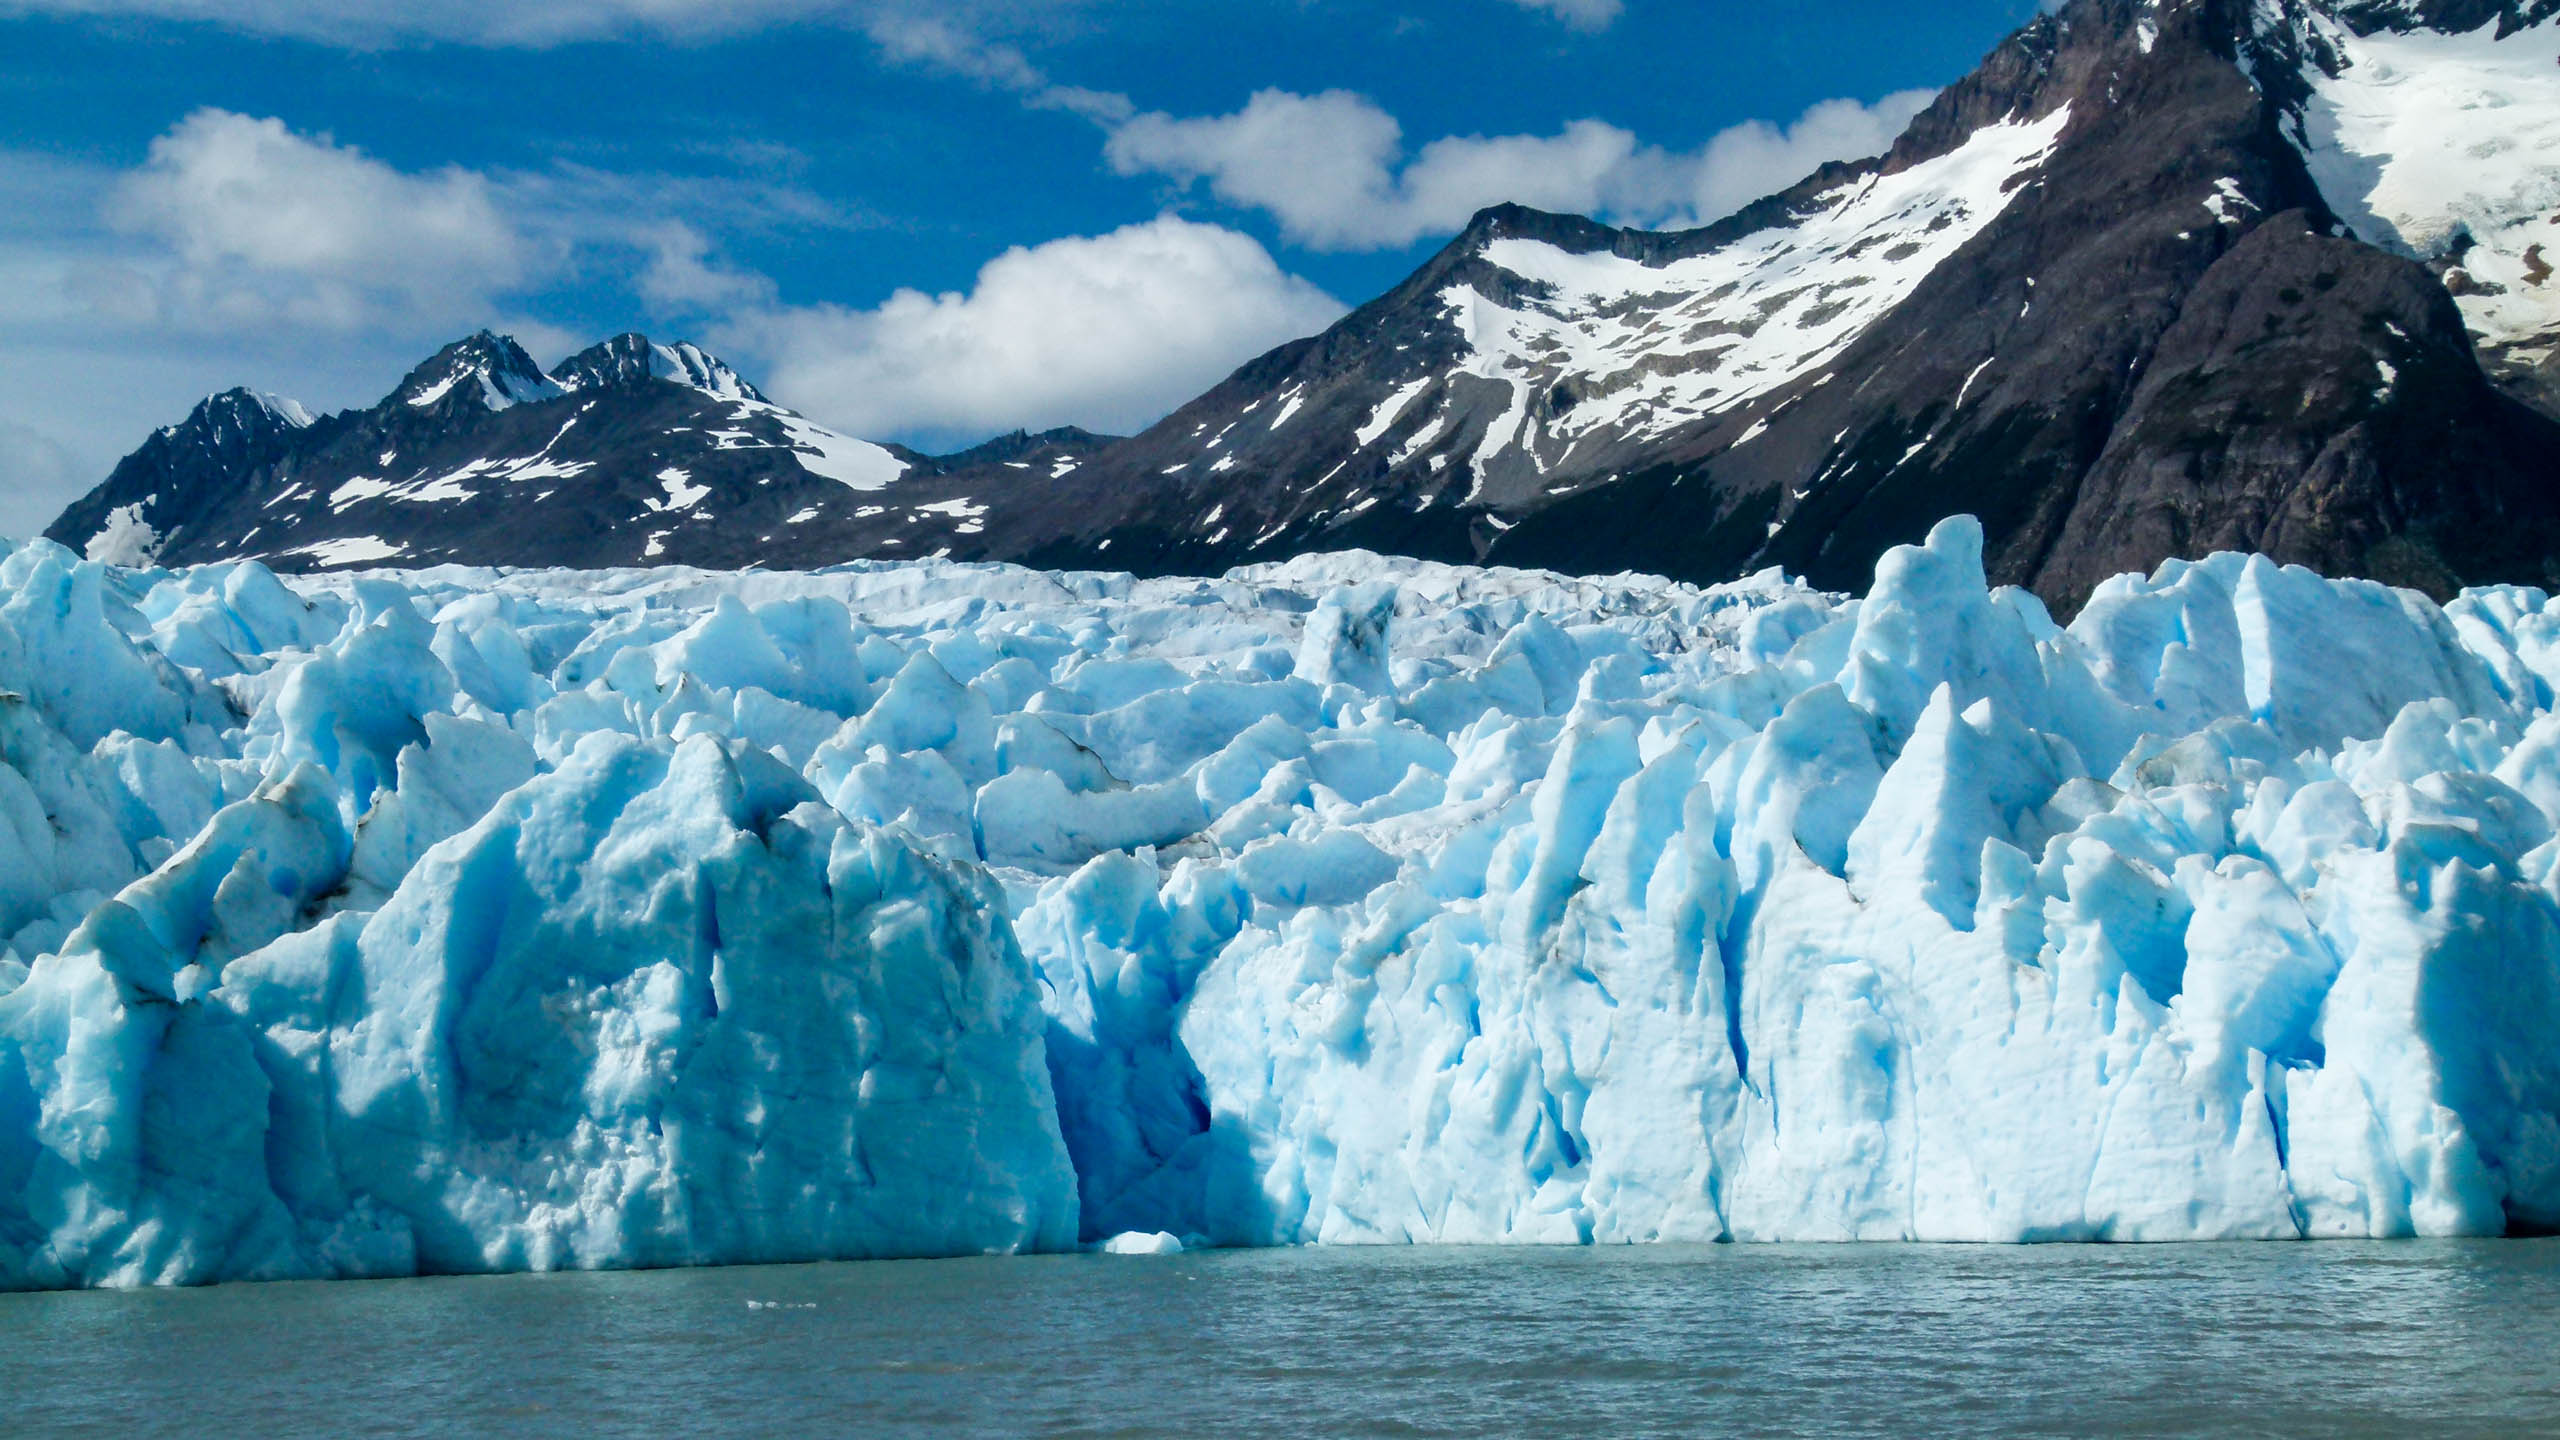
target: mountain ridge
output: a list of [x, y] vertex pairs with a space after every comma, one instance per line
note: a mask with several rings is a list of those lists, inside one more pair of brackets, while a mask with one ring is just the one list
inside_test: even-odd
[[[1189, 574], [1334, 548], [1714, 581], [1776, 564], [1833, 588], [1860, 584], [1881, 554], [1957, 510], [1983, 516], [1990, 573], [2071, 612], [2102, 575], [2228, 547], [2443, 593], [2488, 579], [2560, 585], [2559, 217], [2524, 205], [2560, 175], [2530, 144], [2560, 131], [2560, 0], [2077, 0], [2022, 27], [1920, 113], [1882, 156], [1834, 164], [1709, 226], [1657, 233], [1511, 205], [1490, 206], [1403, 282], [1324, 331], [1261, 355], [1134, 438], [1019, 433], [941, 460], [834, 435], [783, 409], [707, 355], [620, 336], [545, 373], [500, 336], [459, 341], [402, 382], [416, 415], [376, 406], [342, 445], [331, 425], [267, 437], [292, 453], [189, 451], [236, 470], [198, 487], [268, 497], [133, 510], [163, 560], [257, 553], [273, 562], [813, 564], [928, 555]], [[84, 544], [171, 478], [146, 463], [66, 513], [55, 537]], [[366, 467], [432, 421], [454, 433], [422, 440], [442, 470], [378, 477]], [[2442, 182], [2436, 150], [2488, 147], [2492, 195]], [[636, 399], [539, 435], [529, 417], [589, 416], [609, 375]], [[576, 520], [527, 524], [525, 509], [572, 490]], [[2520, 159], [2474, 128], [2524, 135]], [[474, 509], [502, 480], [513, 500]]]
[[[1576, 570], [1649, 569], [1689, 579], [1723, 578], [1774, 562], [1828, 585], [1855, 585], [1885, 547], [1910, 541], [1952, 508], [1985, 514], [1995, 575], [2071, 610], [2098, 574], [2226, 545], [2445, 593], [2455, 579], [2554, 580], [2560, 533], [2549, 498], [2560, 439], [2549, 418], [2457, 372], [2381, 421], [2332, 402], [2314, 435], [2179, 435], [2151, 410], [2176, 390], [2149, 370], [2191, 300], [2235, 288], [2215, 266], [2300, 268], [2328, 309], [2356, 308], [2352, 337], [2311, 326], [2296, 345], [2258, 348], [2262, 376], [2325, 395], [2346, 372], [2376, 384], [2411, 357], [2468, 350], [2463, 317], [2380, 248], [2345, 242], [2301, 149], [2282, 133], [2290, 99], [2249, 79], [2269, 65], [2249, 6], [2084, 0], [2028, 25], [1926, 110], [1883, 158], [1834, 168], [1710, 232], [1651, 236], [1507, 209], [1489, 214], [1406, 283], [1314, 342], [1265, 356], [1082, 479], [1130, 496], [1116, 513], [1090, 494], [1087, 547], [1104, 539], [1130, 569], [1192, 572], [1340, 543]], [[1318, 455], [1228, 455], [1216, 486], [1161, 485], [1193, 436], [1212, 444], [1313, 365], [1337, 365], [1366, 329], [1387, 353], [1462, 340], [1443, 282], [1521, 229], [1606, 254], [1666, 264], [1780, 227], [1815, 198], [1922, 172], [2002, 125], [2072, 112], [2051, 151], [1962, 218], [1979, 229], [1814, 373], [1697, 415], [1621, 457], [1555, 455], [1538, 503], [1431, 514], [1447, 487], [1413, 467], [1484, 461], [1489, 418], [1455, 371], [1373, 438]], [[2260, 457], [2224, 505], [2185, 494], [2232, 454]], [[1269, 499], [1243, 547], [1216, 543], [1237, 492]], [[1586, 400], [1587, 370], [1552, 373], [1541, 423]], [[2427, 532], [2417, 514], [2442, 495], [2490, 528]], [[1343, 408], [1383, 402], [1403, 378], [1383, 365]], [[1447, 422], [1426, 446], [1409, 444], [1426, 411]], [[1606, 318], [1597, 304], [1570, 318], [1580, 338]], [[2412, 437], [2451, 433], [2451, 450], [2436, 454]], [[1080, 547], [1052, 542], [1034, 553], [1063, 562]], [[2248, 236], [2271, 224], [2270, 238], [2231, 261]], [[1381, 459], [1370, 447], [1402, 441], [1408, 453]], [[1658, 368], [1666, 351], [1652, 344], [1637, 359]], [[1533, 291], [1479, 286], [1499, 301]], [[2263, 302], [2255, 322], [2284, 332]], [[1250, 481], [1287, 475], [1294, 489]], [[2464, 469], [2486, 467], [2487, 492]]]
[[719, 568], [793, 563], [812, 550], [935, 553], [976, 532], [973, 508], [937, 482], [955, 471], [998, 472], [1068, 463], [1115, 440], [1071, 428], [1006, 436], [948, 457], [846, 438], [774, 403], [721, 359], [687, 342], [661, 344], [628, 332], [576, 353], [545, 372], [514, 339], [483, 330], [447, 345], [412, 369], [378, 403], [296, 423], [246, 390], [208, 398], [182, 423], [162, 431], [46, 531], [49, 538], [122, 563], [178, 564], [246, 557], [291, 570], [370, 564], [616, 565], [684, 562]]

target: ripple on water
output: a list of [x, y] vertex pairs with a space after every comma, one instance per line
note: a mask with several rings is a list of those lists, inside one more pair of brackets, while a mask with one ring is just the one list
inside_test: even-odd
[[1196, 1253], [1136, 1265], [1095, 1257], [254, 1287], [178, 1293], [0, 1296], [8, 1436], [242, 1434], [261, 1436], [846, 1435], [1267, 1436], [2123, 1434], [2504, 1435], [2560, 1432], [2560, 1241], [2470, 1244], [2004, 1249], [1905, 1247]]

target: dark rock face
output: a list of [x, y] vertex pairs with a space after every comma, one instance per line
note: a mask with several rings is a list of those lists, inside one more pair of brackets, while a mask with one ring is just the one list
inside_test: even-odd
[[2237, 548], [2443, 594], [2473, 581], [2502, 580], [2560, 588], [2560, 429], [2484, 384], [2452, 300], [2421, 266], [2324, 234], [2299, 210], [2261, 224], [2203, 277], [2160, 344], [2036, 577], [2040, 590], [2074, 604], [2107, 575], [2174, 556]]
[[1084, 456], [1094, 455], [1121, 442], [1121, 437], [1105, 436], [1070, 426], [1035, 433], [1019, 430], [956, 453], [932, 457], [896, 444], [884, 447], [921, 473], [942, 476], [999, 467], [1040, 471], [1052, 470], [1062, 463], [1074, 466]]
[[[2307, 142], [2305, 114], [2314, 107], [2313, 81], [2352, 75], [2354, 67], [2343, 40], [2429, 33], [2508, 40], [2560, 17], [2560, 0], [2361, 0], [2324, 6], [2308, 0], [2275, 0], [2246, 42], [2245, 55], [2279, 115], [2279, 124], [2298, 144]], [[2511, 322], [2473, 328], [2480, 365], [2495, 384], [2537, 412], [2560, 418], [2560, 297], [2560, 215], [2554, 215], [2543, 240], [2518, 235], [2515, 273], [2501, 281], [2474, 274], [2480, 238], [2466, 223], [2453, 225], [2416, 254], [2453, 295], [2470, 304], [2518, 293], [2540, 300], [2541, 320], [2518, 333]], [[2560, 160], [2549, 153], [2550, 135], [2518, 137], [2507, 134], [2513, 112], [2471, 108], [2474, 95], [2457, 97], [2460, 149], [2473, 152], [2542, 145], [2546, 176]], [[2540, 98], [2547, 116], [2560, 88], [2546, 88]], [[2495, 85], [2502, 90], [2517, 77], [2511, 74]], [[2387, 242], [2391, 237], [2367, 234], [2362, 238]], [[2468, 171], [2468, 156], [2452, 163]], [[2560, 71], [2548, 79], [2560, 87]]]
[[1324, 333], [1270, 352], [1137, 438], [1018, 434], [942, 459], [836, 438], [781, 410], [701, 352], [622, 337], [544, 374], [510, 344], [480, 336], [435, 358], [381, 406], [219, 452], [196, 440], [128, 466], [56, 528], [84, 543], [120, 508], [139, 504], [164, 562], [253, 553], [287, 564], [338, 563], [396, 544], [399, 562], [808, 564], [930, 555], [1191, 574], [1313, 550], [1363, 547], [1443, 559], [1721, 580], [1774, 564], [1837, 589], [1864, 585], [1878, 555], [1958, 511], [1982, 516], [1992, 574], [2071, 611], [2104, 575], [2227, 547], [2443, 592], [2469, 582], [2560, 582], [2560, 248], [2529, 249], [2533, 226], [2499, 236], [2507, 283], [2493, 296], [2459, 224], [2418, 245], [2341, 219], [2368, 197], [2323, 195], [2320, 107], [2366, 43], [2427, 32], [2540, 40], [2560, 0], [2080, 0], [2023, 28], [1917, 118], [1886, 156], [1835, 166], [1708, 228], [1652, 234], [1509, 206], [1489, 210], [1406, 282]]
[[104, 484], [68, 508], [47, 533], [78, 547], [101, 541], [102, 557], [130, 562], [148, 558], [169, 531], [194, 528], [217, 534], [226, 520], [227, 503], [239, 479], [265, 472], [290, 454], [310, 420], [299, 407], [239, 388], [205, 399], [183, 422], [157, 432], [117, 467]]

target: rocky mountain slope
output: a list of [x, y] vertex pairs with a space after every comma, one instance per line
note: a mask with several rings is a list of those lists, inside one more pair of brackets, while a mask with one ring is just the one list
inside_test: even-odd
[[2560, 301], [2548, 269], [2560, 207], [2558, 5], [2082, 0], [2027, 27], [1936, 102], [1880, 160], [1836, 167], [1704, 231], [1650, 235], [1511, 207], [1488, 212], [1410, 281], [1322, 336], [1272, 353], [1080, 476], [1086, 524], [1062, 538], [991, 521], [996, 551], [1062, 559], [1100, 549], [1131, 567], [1179, 572], [1352, 543], [1434, 556], [1718, 579], [1772, 564], [1841, 587], [1951, 511], [1984, 517], [1993, 574], [2070, 609], [2103, 574], [2228, 547], [2445, 592], [2467, 579], [2560, 579], [2560, 406], [2549, 383]]
[[544, 372], [513, 340], [484, 333], [445, 347], [374, 407], [316, 420], [294, 404], [237, 390], [206, 400], [182, 423], [157, 433], [100, 488], [64, 513], [47, 534], [99, 558], [170, 565], [251, 556], [288, 570], [370, 564], [628, 565], [658, 562], [730, 567], [859, 554], [930, 555], [976, 533], [979, 508], [946, 477], [969, 471], [981, 485], [1056, 474], [1110, 441], [1075, 429], [1009, 437], [942, 459], [841, 436], [773, 403], [721, 361], [692, 346], [621, 335]]
[[1321, 335], [1274, 350], [1135, 440], [1026, 436], [943, 462], [836, 437], [772, 405], [706, 356], [625, 338], [544, 375], [510, 345], [484, 336], [439, 356], [375, 411], [309, 424], [235, 394], [161, 436], [55, 528], [55, 538], [172, 560], [252, 553], [286, 565], [379, 561], [791, 563], [937, 554], [1177, 574], [1342, 547], [1714, 581], [1776, 564], [1829, 586], [1861, 584], [1879, 555], [1953, 512], [1983, 517], [1990, 573], [2072, 611], [2100, 576], [2230, 548], [2444, 593], [2474, 581], [2560, 582], [2560, 0], [2078, 0], [2016, 33], [1874, 161], [1835, 166], [1706, 229], [1651, 234], [1508, 206], [1488, 211], [1408, 281]]

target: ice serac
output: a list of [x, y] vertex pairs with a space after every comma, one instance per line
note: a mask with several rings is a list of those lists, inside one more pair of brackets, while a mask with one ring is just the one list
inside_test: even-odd
[[310, 1148], [334, 1159], [339, 1191], [406, 1218], [420, 1266], [435, 1271], [755, 1262], [1053, 1248], [1073, 1238], [1073, 1179], [1056, 1135], [1030, 978], [985, 878], [953, 872], [893, 837], [848, 823], [770, 758], [699, 736], [671, 747], [597, 734], [462, 835], [429, 853], [323, 977], [296, 965], [227, 982], [241, 1006], [293, 1027], [325, 1004], [331, 1121]]
[[1212, 1244], [1717, 1240], [2142, 1240], [2494, 1234], [2560, 1229], [2560, 610], [2539, 590], [2476, 589], [2449, 603], [2229, 553], [2106, 580], [2067, 627], [2028, 593], [1987, 583], [1983, 530], [1962, 517], [1885, 556], [1860, 599], [1765, 574], [1720, 587], [1327, 555], [1195, 581], [928, 563], [806, 573], [435, 571], [279, 579], [255, 565], [119, 570], [40, 542], [0, 555], [0, 1284], [25, 1287]]
[[[1057, 1131], [1034, 984], [990, 880], [826, 807], [799, 775], [754, 747], [714, 738], [591, 732], [544, 758], [456, 688], [407, 592], [369, 585], [337, 638], [259, 676], [282, 734], [220, 742], [200, 727], [201, 766], [123, 779], [143, 742], [121, 731], [83, 751], [59, 732], [64, 707], [21, 696], [1, 785], [15, 842], [54, 841], [37, 879], [65, 894], [15, 896], [0, 964], [0, 1287], [122, 1284], [952, 1254], [1062, 1247], [1076, 1239], [1075, 1179]], [[26, 580], [39, 585], [68, 557], [36, 545]], [[54, 768], [31, 784], [16, 768], [49, 741]], [[118, 573], [75, 564], [73, 584], [117, 587]], [[168, 816], [111, 814], [156, 799]]]

